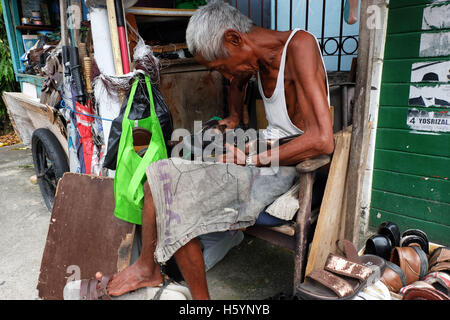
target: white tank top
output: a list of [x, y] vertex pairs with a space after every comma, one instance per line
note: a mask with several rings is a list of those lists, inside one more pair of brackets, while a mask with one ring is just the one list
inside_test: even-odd
[[[288, 136], [305, 133], [294, 125], [288, 115], [285, 96], [284, 79], [284, 74], [287, 48], [290, 41], [296, 32], [301, 29], [294, 29], [291, 33], [284, 47], [281, 59], [275, 90], [270, 98], [266, 98], [263, 90], [259, 73], [257, 74], [259, 91], [263, 100], [265, 109], [266, 117], [268, 121], [268, 127], [263, 131], [264, 139], [279, 139]], [[322, 55], [322, 62], [326, 77], [326, 85], [328, 101], [328, 105], [330, 104], [329, 95], [328, 80]], [[315, 37], [319, 50], [320, 52], [320, 45]]]

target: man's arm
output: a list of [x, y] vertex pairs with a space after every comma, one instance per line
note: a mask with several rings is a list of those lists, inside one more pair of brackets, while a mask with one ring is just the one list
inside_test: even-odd
[[295, 86], [297, 104], [303, 107], [296, 106], [296, 112], [299, 112], [302, 120], [304, 134], [279, 147], [253, 156], [253, 162], [259, 166], [270, 165], [270, 162], [274, 162], [278, 161], [279, 165], [292, 165], [297, 163], [302, 160], [314, 157], [323, 154], [331, 154], [334, 149], [334, 141], [332, 124], [325, 84], [321, 58], [316, 41], [309, 33], [302, 32], [295, 35], [291, 44], [288, 48], [288, 53], [291, 58], [287, 61], [287, 67], [293, 70], [293, 79]]
[[219, 121], [219, 124], [226, 124], [228, 129], [232, 129], [238, 126], [242, 118], [242, 114], [244, 102], [246, 95], [248, 84], [249, 79], [239, 79], [233, 78], [230, 83], [228, 95], [229, 112], [229, 116], [223, 120]]

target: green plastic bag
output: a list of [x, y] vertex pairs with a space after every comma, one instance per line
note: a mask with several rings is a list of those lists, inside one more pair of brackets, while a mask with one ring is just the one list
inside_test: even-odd
[[142, 158], [134, 151], [132, 131], [135, 124], [135, 120], [130, 120], [129, 115], [133, 100], [139, 81], [139, 77], [135, 80], [130, 93], [122, 124], [122, 133], [120, 139], [117, 157], [117, 165], [114, 182], [115, 208], [115, 216], [120, 219], [136, 224], [142, 225], [142, 213], [144, 193], [143, 186], [146, 180], [146, 169], [150, 163], [167, 158], [167, 152], [161, 127], [155, 111], [150, 81], [148, 76], [145, 77], [150, 103], [150, 117], [138, 120], [138, 126], [149, 130], [152, 134], [149, 146], [145, 154]]

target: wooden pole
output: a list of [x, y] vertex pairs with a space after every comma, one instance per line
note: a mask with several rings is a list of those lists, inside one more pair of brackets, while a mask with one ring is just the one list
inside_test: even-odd
[[375, 28], [369, 28], [367, 22], [370, 17], [368, 7], [373, 5], [377, 5], [383, 1], [377, 0], [361, 1], [359, 40], [356, 83], [355, 88], [355, 102], [352, 126], [353, 126], [349, 164], [347, 175], [347, 185], [351, 186], [348, 190], [345, 201], [346, 205], [344, 209], [345, 215], [343, 228], [346, 228], [342, 236], [357, 246], [359, 241], [359, 233], [364, 174], [366, 166], [367, 153], [370, 136], [369, 116], [370, 102], [372, 87], [373, 68], [374, 62]]
[[111, 41], [113, 52], [113, 56], [116, 74], [117, 75], [123, 75], [123, 71], [121, 53], [117, 24], [117, 21], [114, 0], [106, 0], [110, 31]]
[[65, 0], [61, 0], [59, 2], [60, 10], [60, 14], [61, 34], [61, 42], [62, 46], [66, 46], [67, 44], [67, 36], [68, 38], [67, 29], [67, 1]]
[[74, 27], [74, 31], [73, 36], [74, 34], [74, 41], [76, 42], [71, 45], [78, 47], [80, 40], [80, 35], [82, 16], [82, 8], [80, 0], [72, 1], [72, 5], [78, 8], [76, 12], [80, 14], [80, 17], [77, 19], [72, 20], [76, 23], [77, 23]]

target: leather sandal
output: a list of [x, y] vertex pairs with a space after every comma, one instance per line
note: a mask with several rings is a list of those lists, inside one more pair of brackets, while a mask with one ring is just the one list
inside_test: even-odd
[[439, 291], [447, 296], [449, 296], [449, 288], [445, 281], [440, 277], [427, 277], [423, 279], [425, 280], [420, 280], [402, 288], [401, 289], [399, 293], [403, 295], [409, 290], [412, 288], [426, 288]]
[[448, 296], [450, 296], [450, 276], [448, 273], [444, 272], [433, 272], [428, 274], [424, 277], [423, 281], [431, 285], [437, 290], [441, 291], [442, 292]]
[[375, 283], [378, 279], [374, 276], [375, 274], [372, 269], [361, 264], [356, 263], [342, 257], [330, 253], [327, 259], [323, 270], [315, 270], [308, 274], [302, 284], [298, 285], [296, 294], [299, 299], [304, 300], [344, 300], [351, 299], [358, 294], [360, 290], [371, 284]]
[[391, 241], [388, 236], [384, 235], [373, 235], [366, 241], [364, 253], [367, 254], [371, 254], [376, 255], [387, 260], [389, 260], [391, 255], [392, 245]]
[[384, 235], [388, 237], [391, 241], [392, 247], [396, 247], [400, 246], [400, 238], [401, 240], [400, 234], [400, 230], [398, 226], [398, 225], [393, 222], [387, 221], [389, 222], [383, 222], [383, 223], [379, 225], [377, 232], [380, 235]]
[[404, 232], [403, 232], [400, 244], [401, 247], [408, 246], [414, 243], [419, 244], [423, 251], [428, 255], [429, 253], [429, 241], [427, 236], [426, 233], [418, 229], [409, 229]]
[[386, 264], [386, 268], [383, 274], [382, 273], [381, 281], [388, 287], [389, 291], [396, 293], [398, 293], [399, 292], [401, 288], [406, 286], [406, 277], [402, 269], [397, 265], [387, 260]]
[[374, 276], [380, 279], [385, 270], [386, 266], [386, 260], [378, 256], [370, 254], [364, 254], [361, 256], [359, 256], [352, 242], [345, 240], [339, 240], [335, 243], [337, 243], [337, 247], [343, 254], [345, 258], [351, 261], [356, 263], [361, 264], [372, 269], [375, 274]]
[[403, 296], [403, 300], [450, 300], [448, 296], [441, 292], [435, 289], [431, 288], [418, 287], [415, 287], [408, 289]]
[[107, 294], [106, 287], [110, 279], [110, 276], [103, 276], [101, 282], [96, 279], [85, 279], [81, 280], [80, 289], [80, 300], [112, 300], [110, 296]]
[[352, 242], [345, 240], [337, 240], [337, 248], [344, 254], [345, 258], [332, 254], [329, 255], [325, 264], [324, 270], [316, 270], [307, 275], [304, 283], [297, 287], [297, 298], [305, 300], [344, 300], [351, 299], [357, 295], [362, 289], [373, 284], [379, 280], [386, 266], [385, 260], [375, 255], [368, 255], [359, 256]]
[[430, 272], [444, 271], [449, 272], [450, 270], [450, 248], [448, 247], [441, 247], [434, 250], [429, 259], [429, 262]]
[[413, 245], [406, 247], [397, 247], [393, 249], [390, 261], [395, 264], [398, 265], [405, 275], [406, 281], [406, 285], [410, 284], [414, 282], [422, 279], [426, 274], [428, 270], [428, 260], [426, 255], [424, 251], [417, 245], [413, 244]]

